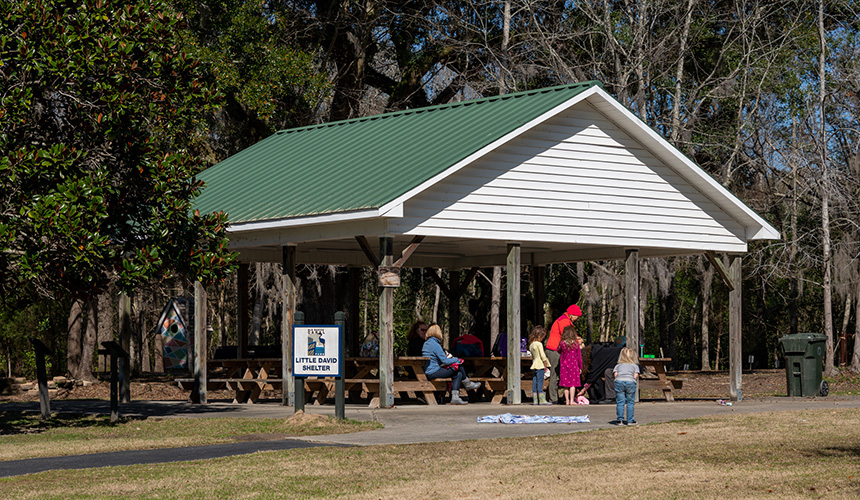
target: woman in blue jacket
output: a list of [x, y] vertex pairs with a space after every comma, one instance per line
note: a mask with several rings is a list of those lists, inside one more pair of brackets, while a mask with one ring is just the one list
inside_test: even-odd
[[463, 360], [455, 357], [451, 357], [442, 349], [442, 332], [440, 327], [435, 324], [430, 326], [425, 335], [426, 339], [422, 351], [422, 355], [430, 359], [425, 364], [424, 370], [428, 379], [447, 378], [452, 378], [451, 395], [451, 404], [468, 404], [468, 402], [461, 399], [459, 393], [461, 382], [466, 390], [473, 390], [479, 388], [481, 384], [469, 380], [462, 364]]

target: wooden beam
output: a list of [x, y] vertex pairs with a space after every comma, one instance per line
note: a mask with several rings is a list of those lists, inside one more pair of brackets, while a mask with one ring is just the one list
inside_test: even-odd
[[720, 260], [716, 258], [714, 252], [710, 251], [706, 251], [705, 255], [707, 259], [715, 269], [723, 282], [726, 285], [730, 292], [734, 290], [734, 285], [729, 272]]
[[[394, 374], [393, 352], [394, 342], [393, 310], [394, 306], [394, 287], [383, 287], [379, 296], [379, 360], [380, 364], [379, 373], [379, 408], [389, 408], [394, 406], [393, 382]], [[393, 265], [393, 237], [379, 237], [380, 249], [380, 267]]]
[[448, 286], [437, 273], [436, 269], [430, 268], [424, 268], [428, 272], [431, 278], [434, 282], [440, 289], [440, 290], [450, 301], [451, 295], [451, 291]]
[[730, 255], [729, 275], [732, 282], [737, 285], [729, 294], [729, 356], [730, 396], [733, 401], [742, 401], [742, 338], [741, 334], [742, 326], [742, 255]]
[[639, 254], [638, 249], [627, 249], [626, 254], [625, 267], [626, 285], [625, 308], [626, 338], [628, 347], [639, 353], [640, 349], [639, 314]]
[[415, 251], [423, 240], [425, 236], [414, 236], [410, 244], [402, 251], [400, 257], [393, 265], [397, 267], [402, 267], [403, 265]]
[[284, 295], [281, 299], [282, 315], [281, 335], [282, 357], [281, 373], [282, 377], [282, 406], [295, 406], [295, 387], [292, 369], [293, 339], [292, 331], [295, 321], [297, 295], [296, 276], [296, 246], [292, 245], [282, 246], [282, 288]]
[[507, 245], [507, 356], [507, 404], [521, 404], [521, 395], [520, 328], [521, 323], [520, 300], [520, 286], [521, 248], [519, 243], [512, 243]]
[[472, 282], [476, 276], [480, 269], [479, 267], [473, 267], [466, 271], [465, 277], [460, 283], [457, 289], [457, 293], [458, 299], [465, 293], [468, 287]]
[[377, 256], [372, 250], [368, 241], [363, 235], [355, 236], [355, 239], [359, 245], [361, 249], [370, 262], [374, 267], [378, 267], [380, 264], [379, 258]]
[[194, 326], [194, 357], [193, 362], [194, 390], [191, 395], [191, 399], [193, 403], [205, 404], [208, 402], [207, 395], [207, 383], [208, 337], [207, 327], [208, 323], [207, 293], [205, 288], [200, 281], [195, 281], [194, 286], [194, 317], [195, 321]]

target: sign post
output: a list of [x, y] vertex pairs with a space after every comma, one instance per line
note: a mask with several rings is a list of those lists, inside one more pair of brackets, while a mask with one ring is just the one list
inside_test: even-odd
[[304, 410], [304, 379], [308, 377], [335, 377], [336, 405], [336, 414], [338, 418], [344, 418], [344, 391], [342, 363], [343, 359], [343, 331], [340, 325], [293, 325], [293, 351], [292, 356], [293, 374], [296, 380], [295, 411]]

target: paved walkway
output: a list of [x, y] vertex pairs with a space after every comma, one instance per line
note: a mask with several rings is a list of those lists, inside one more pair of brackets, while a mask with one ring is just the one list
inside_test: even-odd
[[[98, 467], [204, 459], [268, 450], [330, 445], [365, 446], [496, 438], [510, 438], [568, 433], [613, 427], [609, 423], [615, 416], [615, 405], [563, 406], [506, 406], [479, 403], [465, 406], [444, 405], [435, 407], [413, 404], [387, 409], [372, 409], [358, 405], [346, 405], [346, 418], [358, 420], [374, 420], [383, 423], [384, 429], [357, 433], [302, 437], [287, 440], [237, 443], [166, 450], [146, 450], [0, 462], [0, 477], [53, 469]], [[778, 397], [745, 401], [724, 407], [713, 401], [642, 402], [636, 405], [636, 420], [643, 424], [730, 413], [755, 413], [779, 411], [806, 411], [839, 408], [860, 408], [860, 397], [833, 396], [816, 399]], [[174, 401], [140, 401], [121, 405], [120, 412], [123, 416], [174, 418], [240, 417], [245, 418], [287, 418], [293, 414], [292, 407], [282, 407], [276, 402], [247, 405], [216, 403], [197, 405]], [[577, 424], [477, 424], [477, 417], [503, 413], [534, 415], [588, 415], [591, 423]], [[109, 414], [109, 401], [51, 401], [51, 412], [94, 414]], [[39, 402], [0, 404], [0, 411], [39, 411]], [[306, 406], [306, 413], [334, 415], [334, 406]]]

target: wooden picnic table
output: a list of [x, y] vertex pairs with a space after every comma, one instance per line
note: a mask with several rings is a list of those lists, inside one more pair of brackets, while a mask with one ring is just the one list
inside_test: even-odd
[[682, 388], [683, 380], [673, 379], [668, 379], [666, 372], [666, 366], [672, 362], [672, 358], [639, 358], [640, 365], [657, 375], [657, 379], [643, 379], [640, 375], [639, 384], [639, 390], [646, 389], [657, 389], [662, 390], [665, 399], [669, 402], [674, 402], [673, 390]]
[[[265, 390], [283, 390], [283, 380], [281, 376], [281, 358], [229, 358], [225, 359], [211, 359], [208, 363], [208, 390], [230, 390], [234, 393], [233, 403], [256, 403]], [[435, 391], [447, 391], [451, 378], [428, 379], [424, 371], [424, 366], [428, 358], [421, 356], [398, 356], [393, 358], [395, 369], [393, 384], [394, 392], [402, 397], [421, 398], [429, 405], [437, 405]], [[364, 395], [370, 399], [369, 407], [379, 406], [379, 359], [374, 357], [351, 357], [344, 359], [344, 390], [350, 398], [356, 399]], [[481, 390], [491, 395], [491, 403], [500, 404], [505, 397], [507, 389], [507, 358], [492, 356], [464, 358], [464, 363], [471, 379], [482, 384]], [[324, 404], [333, 391], [335, 382], [333, 377], [309, 377], [304, 379], [306, 403]], [[527, 394], [531, 392], [530, 358], [525, 357], [521, 359], [522, 367], [521, 387]], [[194, 379], [179, 379], [180, 386], [190, 390]]]
[[256, 403], [263, 390], [282, 390], [283, 380], [280, 375], [282, 362], [281, 358], [236, 358], [234, 359], [213, 359], [208, 361], [207, 366], [209, 374], [209, 381], [214, 387], [222, 386], [234, 392], [234, 403]]
[[[465, 364], [470, 375], [470, 379], [483, 384], [484, 389], [492, 395], [491, 403], [500, 404], [507, 394], [507, 357], [491, 356], [489, 357], [476, 357], [464, 358]], [[531, 366], [532, 362], [532, 357], [521, 357], [521, 377], [520, 384], [521, 390], [525, 392], [527, 398], [531, 396], [532, 384]], [[544, 380], [545, 388], [548, 384], [548, 380]]]
[[[404, 393], [408, 395], [419, 395], [430, 405], [436, 405], [434, 391], [445, 390], [450, 379], [428, 380], [424, 371], [424, 365], [428, 358], [417, 356], [399, 356], [393, 358], [395, 370], [393, 383], [394, 393]], [[344, 390], [350, 399], [358, 399], [363, 394], [370, 398], [369, 407], [378, 407], [379, 397], [379, 359], [375, 357], [351, 357], [344, 360]], [[313, 377], [305, 380], [307, 402], [315, 400], [316, 404], [323, 404], [334, 389], [334, 377]]]
[[[393, 392], [403, 397], [417, 397], [422, 399], [429, 405], [437, 405], [435, 391], [446, 391], [451, 378], [428, 379], [424, 371], [424, 366], [428, 358], [420, 356], [398, 356], [393, 358], [395, 370], [393, 383]], [[377, 407], [379, 399], [378, 358], [366, 357], [354, 357], [345, 359], [345, 390], [350, 398], [355, 399], [365, 393], [370, 399], [369, 407]], [[486, 391], [492, 395], [492, 403], [499, 404], [506, 395], [507, 387], [507, 357], [474, 357], [464, 358], [464, 363], [472, 381], [481, 383], [482, 387], [479, 391]], [[307, 401], [314, 400], [322, 405], [333, 389], [334, 380], [330, 378], [306, 379]], [[523, 370], [522, 389], [530, 394], [531, 388], [531, 379], [530, 372], [531, 358], [522, 358]]]

